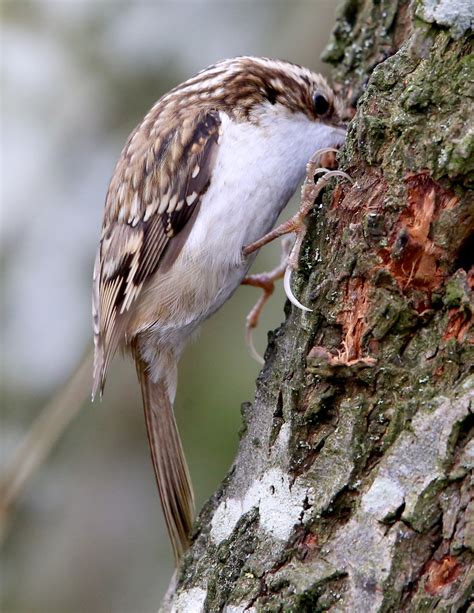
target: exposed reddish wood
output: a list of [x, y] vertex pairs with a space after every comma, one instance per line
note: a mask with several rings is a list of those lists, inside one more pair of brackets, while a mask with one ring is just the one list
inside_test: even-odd
[[384, 265], [396, 280], [401, 290], [405, 292], [409, 289], [419, 289], [429, 294], [443, 283], [448, 273], [448, 255], [443, 247], [436, 244], [430, 236], [431, 225], [438, 217], [441, 211], [452, 209], [457, 205], [458, 201], [454, 195], [446, 191], [425, 172], [414, 174], [406, 177], [408, 205], [401, 214], [389, 238], [389, 243], [387, 248], [382, 249], [379, 253]]
[[472, 324], [472, 316], [471, 312], [455, 308], [454, 308], [449, 311], [449, 318], [447, 326], [443, 336], [443, 340], [456, 339], [457, 341], [462, 343], [465, 339], [468, 332]]
[[337, 356], [331, 357], [329, 361], [331, 365], [353, 365], [357, 363], [362, 362], [368, 365], [373, 365], [376, 361], [374, 358], [362, 355], [362, 339], [367, 327], [366, 322], [366, 317], [370, 304], [369, 295], [370, 285], [366, 279], [359, 277], [349, 279], [346, 283], [344, 304], [348, 306], [342, 310], [338, 315], [337, 320], [343, 327], [343, 334], [342, 347]]
[[459, 576], [461, 572], [461, 566], [453, 556], [447, 555], [438, 561], [432, 560], [428, 563], [426, 572], [427, 574], [427, 578], [425, 582], [425, 591], [432, 595], [436, 594], [447, 586], [455, 581]]

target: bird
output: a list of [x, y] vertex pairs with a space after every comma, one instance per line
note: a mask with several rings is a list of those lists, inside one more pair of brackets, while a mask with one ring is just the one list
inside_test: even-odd
[[108, 367], [118, 348], [132, 355], [140, 383], [150, 452], [165, 520], [177, 564], [189, 546], [194, 510], [192, 486], [173, 411], [177, 382], [177, 365], [184, 348], [203, 322], [225, 303], [244, 280], [259, 248], [244, 250], [271, 231], [279, 215], [304, 178], [307, 161], [316, 149], [341, 146], [347, 130], [343, 120], [343, 105], [323, 76], [294, 63], [261, 57], [242, 56], [215, 63], [175, 87], [156, 102], [128, 138], [115, 167], [106, 196], [102, 228], [93, 273], [93, 299], [94, 363], [92, 396], [102, 395]]

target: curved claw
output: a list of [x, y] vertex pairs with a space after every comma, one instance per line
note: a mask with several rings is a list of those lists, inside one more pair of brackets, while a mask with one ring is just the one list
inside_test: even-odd
[[314, 177], [316, 174], [320, 174], [325, 173], [324, 177], [324, 181], [332, 177], [336, 176], [344, 178], [350, 182], [352, 185], [354, 182], [352, 179], [348, 174], [343, 171], [339, 170], [330, 170], [323, 168], [317, 168], [314, 172]]
[[301, 304], [298, 300], [294, 295], [291, 288], [291, 279], [292, 271], [290, 267], [287, 267], [285, 271], [284, 278], [284, 288], [286, 295], [292, 304], [302, 310], [307, 312], [311, 312], [313, 310]]
[[330, 172], [332, 172], [328, 169], [323, 167], [319, 167], [313, 170], [313, 179], [318, 174], [324, 174]]
[[245, 341], [249, 355], [258, 363], [262, 365], [264, 364], [264, 360], [262, 356], [258, 352], [255, 347], [253, 340], [253, 327], [246, 327]]

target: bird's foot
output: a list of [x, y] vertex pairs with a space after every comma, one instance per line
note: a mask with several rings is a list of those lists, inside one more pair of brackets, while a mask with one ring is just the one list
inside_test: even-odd
[[[280, 236], [290, 233], [296, 233], [296, 239], [289, 255], [286, 268], [284, 272], [284, 286], [286, 295], [292, 304], [304, 311], [312, 311], [304, 305], [295, 297], [291, 288], [291, 275], [297, 267], [301, 246], [305, 237], [307, 229], [305, 221], [307, 216], [313, 207], [316, 199], [332, 177], [342, 177], [352, 183], [352, 180], [347, 173], [339, 170], [331, 170], [317, 166], [323, 154], [338, 151], [332, 148], [325, 148], [315, 152], [307, 165], [307, 177], [302, 187], [300, 207], [296, 214], [257, 241], [248, 245], [243, 248], [243, 256], [249, 255]], [[315, 182], [315, 176], [322, 173], [324, 175]]]
[[291, 237], [287, 236], [282, 239], [282, 254], [280, 264], [271, 271], [258, 274], [247, 275], [242, 281], [242, 284], [261, 288], [263, 292], [260, 298], [248, 314], [246, 318], [246, 327], [245, 338], [247, 347], [251, 357], [261, 364], [265, 363], [262, 356], [257, 351], [254, 345], [253, 338], [253, 330], [257, 327], [262, 310], [272, 294], [273, 294], [275, 281], [283, 278], [287, 266], [287, 262], [291, 247]]

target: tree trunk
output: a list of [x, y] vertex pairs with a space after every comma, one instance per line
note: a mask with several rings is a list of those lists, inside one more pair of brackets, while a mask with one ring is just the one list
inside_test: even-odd
[[195, 528], [195, 543], [185, 558], [162, 609], [178, 611], [467, 611], [473, 588], [474, 510], [471, 469], [473, 464], [472, 415], [474, 388], [468, 367], [472, 364], [473, 204], [468, 188], [473, 178], [473, 132], [467, 129], [472, 106], [474, 72], [471, 51], [469, 1], [419, 0], [411, 4], [402, 0], [347, 0], [341, 8], [325, 59], [334, 65], [334, 79], [342, 94], [354, 103], [360, 97], [340, 164], [356, 182], [340, 182], [315, 208], [294, 285], [296, 295], [314, 310], [307, 314], [287, 305], [287, 321], [271, 338], [254, 403], [243, 405], [244, 426], [238, 455], [227, 478], [202, 511]]

